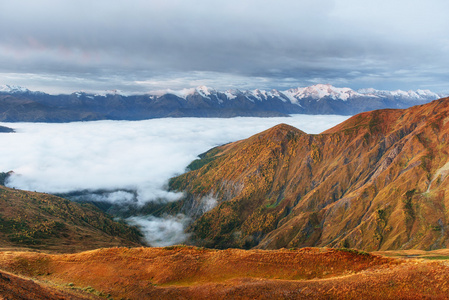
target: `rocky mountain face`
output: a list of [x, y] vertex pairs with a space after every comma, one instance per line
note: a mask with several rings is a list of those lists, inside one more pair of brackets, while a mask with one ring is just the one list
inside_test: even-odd
[[290, 126], [282, 124], [247, 139], [215, 148], [204, 154], [189, 166], [192, 170], [170, 181], [171, 189], [184, 192], [186, 196], [181, 202], [171, 204], [164, 212], [183, 212], [195, 219], [188, 230], [192, 235], [190, 241], [198, 245], [221, 248], [233, 247], [273, 249], [312, 246], [353, 247], [370, 251], [393, 249], [434, 249], [448, 247], [449, 167], [449, 97], [403, 110], [399, 109], [377, 110], [356, 115], [337, 126], [318, 135], [310, 135]]
[[78, 92], [68, 95], [51, 95], [40, 92], [33, 92], [23, 88], [6, 86], [0, 87], [0, 121], [7, 122], [60, 122], [83, 121], [109, 119], [114, 120], [136, 120], [167, 117], [226, 117], [247, 116], [264, 117], [285, 116], [289, 114], [331, 114], [350, 115], [365, 111], [384, 108], [405, 108], [418, 104], [426, 103], [442, 96], [426, 90], [410, 91], [381, 91], [370, 89], [355, 91], [348, 88], [337, 88], [330, 85], [319, 84], [314, 86], [283, 91], [274, 90], [268, 91], [259, 90], [247, 91], [231, 90], [222, 92], [202, 86], [190, 90], [157, 92], [150, 94], [125, 96], [116, 92], [99, 95]]

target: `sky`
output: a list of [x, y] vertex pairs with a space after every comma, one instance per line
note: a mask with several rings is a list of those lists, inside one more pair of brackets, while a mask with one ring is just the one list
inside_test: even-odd
[[348, 0], [143, 0], [0, 0], [0, 84], [17, 85], [50, 93], [70, 93], [75, 91], [100, 92], [107, 90], [117, 90], [127, 93], [145, 93], [153, 90], [170, 89], [176, 90], [204, 85], [220, 90], [235, 89], [286, 89], [326, 83], [339, 87], [413, 90], [426, 89], [441, 93], [449, 92], [448, 82], [449, 76], [449, 0], [382, 0], [370, 1]]
[[[215, 146], [245, 138], [283, 122], [299, 128], [308, 133], [319, 133], [347, 119], [349, 116], [317, 115], [293, 115], [292, 117], [274, 118], [191, 118], [157, 119], [138, 121], [110, 121], [78, 122], [57, 124], [45, 123], [4, 123], [0, 124], [16, 129], [16, 133], [0, 133], [0, 172], [15, 171], [6, 186], [27, 190], [51, 193], [66, 193], [85, 190], [92, 191], [91, 199], [127, 205], [136, 201], [141, 204], [151, 201], [177, 201], [183, 194], [166, 191], [168, 180], [175, 175], [184, 173], [186, 166], [200, 154]], [[154, 246], [163, 246], [173, 243], [178, 243], [185, 238], [183, 230], [189, 219], [184, 216], [157, 218], [153, 216], [141, 216], [130, 219], [133, 224], [140, 224], [148, 241]], [[206, 197], [204, 203], [206, 209], [211, 209], [217, 202]], [[104, 189], [110, 192], [100, 196], [92, 192]], [[137, 198], [130, 191], [137, 191]]]

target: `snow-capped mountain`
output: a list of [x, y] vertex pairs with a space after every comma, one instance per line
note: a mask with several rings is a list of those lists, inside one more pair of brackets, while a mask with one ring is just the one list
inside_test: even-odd
[[280, 91], [275, 89], [268, 91], [258, 89], [242, 91], [236, 89], [224, 91], [220, 91], [204, 86], [176, 91], [170, 90], [160, 90], [141, 95], [124, 95], [119, 91], [109, 91], [103, 94], [91, 94], [79, 91], [69, 95], [50, 95], [39, 92], [31, 92], [25, 88], [5, 85], [0, 87], [0, 121], [28, 121], [61, 122], [85, 120], [114, 119], [134, 120], [165, 117], [218, 117], [257, 116], [261, 117], [282, 116], [290, 114], [334, 114], [351, 115], [365, 111], [386, 108], [404, 108], [418, 104], [422, 104], [443, 97], [428, 90], [406, 91], [386, 91], [371, 89], [363, 89], [356, 91], [349, 88], [341, 88], [326, 84], [319, 84], [311, 86]]
[[10, 85], [0, 85], [0, 93], [28, 93], [31, 91], [26, 88], [20, 86]]
[[384, 97], [400, 98], [404, 99], [415, 100], [429, 100], [438, 99], [444, 96], [433, 92], [429, 90], [423, 90], [419, 89], [415, 91], [410, 90], [408, 91], [397, 90], [393, 91], [378, 90], [372, 89], [361, 89], [356, 92], [360, 93], [360, 94], [365, 96]]
[[336, 100], [341, 100], [345, 101], [352, 97], [358, 97], [363, 96], [357, 92], [356, 92], [349, 88], [336, 88], [331, 85], [327, 84], [316, 84], [318, 85], [308, 86], [310, 87], [291, 89], [284, 92], [284, 93], [288, 94], [292, 97], [296, 99], [312, 98], [316, 100], [324, 98], [330, 98]]
[[0, 85], [0, 94], [33, 94], [37, 95], [42, 94], [46, 94], [40, 91], [32, 91], [27, 88], [21, 86], [11, 85]]
[[341, 88], [335, 87], [329, 84], [319, 84], [303, 88], [299, 87], [283, 91], [279, 91], [275, 89], [268, 91], [258, 89], [245, 91], [235, 90], [229, 90], [222, 92], [216, 90], [205, 86], [177, 91], [166, 90], [165, 93], [158, 92], [149, 94], [161, 96], [164, 94], [173, 94], [182, 98], [186, 99], [194, 95], [199, 95], [205, 98], [217, 97], [221, 94], [225, 96], [229, 101], [242, 95], [252, 101], [256, 100], [261, 101], [265, 101], [274, 98], [278, 98], [285, 102], [299, 105], [300, 99], [311, 99], [315, 100], [328, 99], [345, 101], [352, 98], [396, 98], [402, 100], [413, 100], [424, 101], [437, 99], [444, 96], [427, 90], [407, 91], [398, 90], [392, 91], [378, 90], [370, 88], [366, 89], [362, 89], [355, 91], [349, 88]]

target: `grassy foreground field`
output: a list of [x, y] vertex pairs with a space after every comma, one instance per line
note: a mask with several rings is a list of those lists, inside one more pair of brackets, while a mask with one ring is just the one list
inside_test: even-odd
[[[218, 250], [181, 246], [162, 248], [107, 248], [72, 254], [47, 254], [34, 252], [0, 251], [0, 290], [5, 294], [17, 280], [26, 280], [30, 286], [24, 293], [44, 293], [42, 298], [35, 296], [34, 299], [329, 299], [446, 299], [449, 292], [449, 262], [440, 259], [448, 256], [449, 250], [430, 252], [392, 252], [376, 255], [349, 249], [310, 248], [270, 250], [242, 250], [236, 249]], [[437, 259], [405, 258], [403, 257], [419, 255]], [[2, 285], [8, 276], [8, 285]]]

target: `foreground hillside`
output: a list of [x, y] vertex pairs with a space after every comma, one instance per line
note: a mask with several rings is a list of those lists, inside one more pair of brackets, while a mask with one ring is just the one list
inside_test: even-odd
[[59, 300], [68, 299], [73, 300], [90, 299], [94, 299], [91, 295], [85, 292], [79, 291], [64, 290], [51, 285], [37, 282], [24, 277], [15, 275], [7, 272], [1, 271], [0, 274], [0, 299], [29, 300], [29, 299], [38, 300]]
[[[24, 276], [33, 278], [41, 294], [43, 289], [49, 293], [82, 293], [83, 298], [87, 294], [93, 298], [110, 299], [338, 299], [446, 299], [449, 287], [449, 267], [445, 261], [408, 260], [388, 258], [350, 250], [339, 250], [319, 248], [306, 248], [298, 250], [288, 250], [284, 249], [272, 251], [258, 250], [213, 250], [178, 246], [163, 248], [118, 248], [102, 249], [75, 254], [56, 255], [28, 252], [0, 252], [0, 268]], [[0, 278], [0, 288], [6, 275]], [[10, 282], [15, 282], [15, 278], [9, 277]], [[7, 292], [11, 284], [4, 287]], [[31, 286], [28, 292], [35, 291]], [[55, 299], [54, 296], [43, 299]]]
[[[449, 157], [449, 98], [403, 110], [381, 110], [362, 113], [321, 134], [310, 135], [288, 125], [280, 125], [247, 139], [215, 148], [204, 155], [189, 167], [193, 170], [170, 181], [170, 188], [187, 193], [185, 199], [161, 210], [165, 212], [184, 212], [195, 219], [189, 230], [192, 234], [191, 242], [209, 247], [255, 247], [269, 249], [312, 246], [353, 247], [370, 251], [394, 249], [433, 249], [448, 247], [449, 195], [448, 191]], [[211, 199], [216, 200], [216, 206], [211, 209]]]
[[136, 229], [125, 224], [114, 221], [111, 217], [105, 214], [91, 205], [82, 205], [51, 195], [40, 193], [11, 189], [0, 185], [0, 248], [27, 248], [60, 252], [75, 252], [103, 247], [122, 246], [141, 246], [139, 233]]

